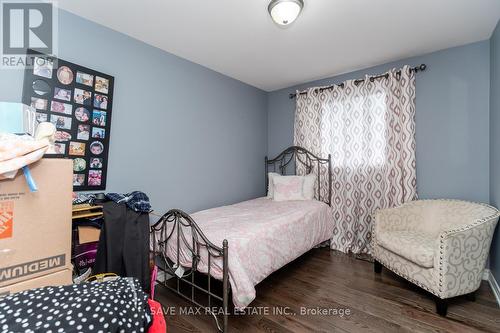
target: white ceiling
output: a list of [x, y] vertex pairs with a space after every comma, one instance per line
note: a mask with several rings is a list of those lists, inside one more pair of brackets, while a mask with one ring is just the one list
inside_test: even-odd
[[267, 11], [268, 0], [146, 0], [136, 1], [114, 0], [59, 0], [59, 7], [143, 41], [164, 50], [267, 91], [275, 90], [311, 80], [323, 78], [350, 71], [489, 38], [500, 16], [500, 0], [305, 0], [304, 9], [296, 22], [284, 30], [272, 22]]

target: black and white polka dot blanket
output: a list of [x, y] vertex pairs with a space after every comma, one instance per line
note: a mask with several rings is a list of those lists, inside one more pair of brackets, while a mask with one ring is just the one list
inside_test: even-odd
[[142, 290], [138, 280], [131, 278], [120, 278], [114, 281], [85, 283], [58, 287], [47, 287], [20, 292], [0, 299], [0, 332], [123, 332], [145, 332], [150, 324], [152, 319], [147, 300], [147, 296]]

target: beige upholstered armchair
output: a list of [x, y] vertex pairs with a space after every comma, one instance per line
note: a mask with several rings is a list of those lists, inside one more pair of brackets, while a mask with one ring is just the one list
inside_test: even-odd
[[447, 299], [456, 296], [470, 294], [479, 288], [482, 278], [492, 238], [499, 216], [499, 210], [488, 205], [456, 200], [419, 200], [407, 203], [397, 208], [378, 210], [374, 215], [372, 246], [375, 272], [380, 273], [383, 265], [395, 273], [435, 295], [437, 312], [444, 317], [447, 311]]

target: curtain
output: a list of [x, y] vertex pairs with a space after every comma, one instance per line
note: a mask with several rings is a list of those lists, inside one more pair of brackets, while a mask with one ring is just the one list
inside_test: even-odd
[[[332, 211], [335, 228], [330, 243], [332, 249], [359, 254], [370, 253], [371, 227], [371, 215], [376, 209], [392, 207], [417, 198], [416, 185], [415, 136], [415, 74], [409, 66], [404, 66], [399, 73], [396, 69], [387, 72], [384, 78], [370, 80], [368, 76], [362, 81], [351, 80], [322, 91], [317, 88], [311, 88], [304, 95], [297, 94], [294, 130], [294, 143], [307, 149], [321, 157], [325, 157], [331, 154], [332, 164]], [[321, 188], [327, 191], [328, 177], [321, 177], [322, 183]], [[327, 172], [326, 168], [318, 171], [323, 175]], [[304, 174], [299, 166], [298, 174]]]

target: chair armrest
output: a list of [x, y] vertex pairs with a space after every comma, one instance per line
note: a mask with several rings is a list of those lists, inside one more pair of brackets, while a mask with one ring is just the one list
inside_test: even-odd
[[437, 267], [439, 297], [443, 298], [447, 298], [465, 294], [475, 291], [479, 286], [481, 282], [493, 235], [498, 219], [498, 214], [479, 220], [473, 223], [465, 225], [452, 229], [441, 232], [439, 239], [439, 250], [434, 259], [434, 267]]

